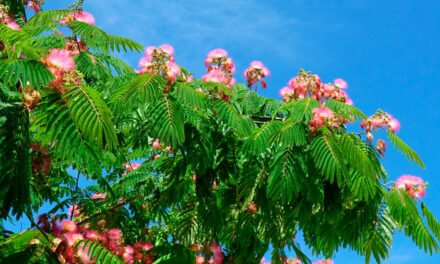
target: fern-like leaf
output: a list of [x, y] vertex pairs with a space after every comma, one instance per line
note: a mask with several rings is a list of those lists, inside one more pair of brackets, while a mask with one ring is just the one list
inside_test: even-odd
[[175, 100], [175, 99], [167, 96], [163, 96], [162, 100], [159, 100], [152, 104], [150, 108], [151, 109], [150, 116], [150, 122], [151, 136], [154, 138], [158, 138], [161, 143], [162, 141], [165, 145], [170, 144], [173, 146], [183, 143], [185, 138], [184, 129], [184, 119], [183, 112], [181, 107]]
[[389, 139], [399, 152], [401, 152], [406, 155], [407, 159], [412, 161], [414, 164], [414, 162], [420, 166], [420, 167], [425, 168], [425, 166], [421, 159], [415, 151], [411, 149], [408, 145], [396, 135], [394, 133], [388, 132], [388, 135], [387, 133]]
[[122, 264], [124, 263], [121, 259], [108, 250], [108, 249], [101, 245], [95, 242], [88, 240], [81, 240], [75, 245], [75, 249], [79, 252], [86, 252], [87, 250], [87, 256], [97, 264], [119, 263]]
[[275, 155], [270, 171], [268, 180], [267, 191], [269, 197], [274, 200], [280, 199], [283, 204], [288, 202], [301, 191], [302, 180], [305, 174], [303, 162], [300, 158], [300, 154], [291, 147], [281, 148]]
[[311, 145], [311, 153], [316, 165], [321, 171], [326, 178], [330, 180], [332, 184], [336, 178], [338, 185], [342, 185], [342, 180], [345, 175], [347, 175], [347, 169], [344, 163], [343, 159], [343, 155], [337, 141], [329, 136], [324, 135], [320, 136], [317, 136], [312, 140]]
[[103, 148], [114, 149], [118, 144], [115, 128], [111, 120], [112, 113], [105, 102], [97, 91], [92, 88], [85, 85], [73, 85], [64, 87], [69, 90], [63, 95], [67, 100], [67, 105], [75, 125], [90, 142], [95, 142], [99, 148]]
[[39, 88], [44, 87], [49, 84], [49, 82], [55, 79], [51, 72], [41, 63], [37, 61], [28, 59], [9, 59], [0, 61], [0, 77], [10, 84], [14, 85], [20, 80], [22, 81], [22, 85], [26, 85], [29, 81], [30, 86], [35, 89]]

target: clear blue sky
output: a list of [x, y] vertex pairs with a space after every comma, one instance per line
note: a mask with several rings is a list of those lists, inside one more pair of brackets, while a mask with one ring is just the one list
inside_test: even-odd
[[[205, 73], [204, 60], [207, 52], [215, 48], [225, 48], [237, 65], [237, 80], [243, 82], [241, 74], [251, 60], [260, 60], [273, 72], [268, 81], [268, 89], [261, 94], [278, 99], [278, 90], [302, 68], [319, 74], [324, 82], [330, 82], [336, 78], [344, 78], [349, 84], [348, 93], [358, 108], [370, 115], [380, 108], [392, 114], [401, 121], [402, 127], [398, 135], [420, 154], [427, 168], [423, 170], [407, 161], [404, 156], [389, 148], [383, 163], [391, 178], [395, 179], [403, 174], [418, 175], [430, 183], [424, 201], [435, 215], [440, 219], [440, 166], [437, 162], [440, 157], [440, 111], [438, 105], [440, 94], [440, 0], [389, 0], [385, 1], [373, 0], [322, 1], [314, 0], [283, 1], [221, 0], [208, 1], [154, 0], [133, 1], [122, 0], [85, 0], [84, 9], [95, 16], [97, 26], [109, 33], [130, 38], [146, 46], [167, 43], [174, 45], [176, 62], [200, 77]], [[440, 263], [440, 256], [428, 256], [402, 235], [396, 235], [390, 258], [384, 263]], [[334, 259], [337, 264], [363, 263], [364, 259], [342, 249]], [[64, 8], [73, 1], [47, 0], [44, 9]], [[140, 54], [124, 54], [120, 56], [135, 67]]]

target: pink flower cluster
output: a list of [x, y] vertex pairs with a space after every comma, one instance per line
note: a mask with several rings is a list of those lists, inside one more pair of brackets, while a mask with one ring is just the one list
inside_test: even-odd
[[178, 65], [174, 63], [174, 48], [168, 44], [164, 44], [158, 47], [150, 46], [145, 49], [144, 54], [145, 56], [141, 58], [139, 62], [140, 72], [141, 75], [145, 73], [154, 74], [159, 75], [166, 78], [171, 82], [175, 82], [181, 73], [181, 69]]
[[56, 79], [50, 82], [50, 85], [56, 90], [62, 93], [66, 93], [66, 90], [62, 89], [65, 84], [77, 83], [81, 83], [81, 76], [76, 74], [75, 67], [75, 63], [72, 56], [68, 50], [64, 49], [51, 49], [49, 55], [41, 60], [41, 61], [49, 70], [56, 78]]
[[399, 131], [400, 129], [400, 122], [390, 114], [381, 110], [379, 110], [373, 115], [366, 119], [368, 120], [363, 120], [360, 125], [362, 129], [365, 129], [367, 134], [367, 141], [372, 142], [374, 137], [372, 133], [370, 133], [374, 130], [381, 128], [388, 129], [389, 132], [395, 133]]
[[206, 262], [205, 257], [198, 255], [196, 257], [196, 264], [207, 264], [205, 263], [213, 264], [222, 264], [224, 259], [224, 257], [222, 251], [221, 246], [215, 242], [211, 242], [208, 247], [202, 247], [199, 245], [191, 245], [190, 244], [189, 249], [199, 254], [203, 253], [203, 255], [208, 256], [210, 256], [210, 259]]
[[301, 70], [298, 75], [289, 80], [286, 87], [284, 87], [279, 91], [279, 95], [282, 97], [284, 102], [288, 103], [294, 99], [302, 99], [308, 97], [312, 97], [320, 102], [324, 102], [324, 100], [333, 100], [340, 101], [352, 105], [353, 103], [346, 92], [342, 89], [347, 89], [347, 84], [344, 80], [340, 79], [335, 79], [333, 84], [329, 83], [327, 84], [323, 84], [319, 76], [315, 74], [313, 76], [311, 73]]
[[396, 181], [394, 185], [395, 187], [396, 188], [404, 190], [413, 198], [419, 199], [423, 198], [426, 194], [425, 188], [427, 184], [425, 183], [424, 182], [422, 178], [416, 176], [406, 175], [401, 175]]
[[[205, 61], [205, 65], [207, 68], [207, 72], [202, 78], [202, 82], [214, 82], [223, 84], [227, 86], [230, 91], [232, 91], [231, 85], [235, 84], [236, 80], [232, 77], [236, 70], [232, 58], [228, 57], [228, 53], [222, 49], [214, 49], [208, 53], [207, 57]], [[221, 94], [221, 98], [227, 101], [229, 100], [229, 96], [225, 95], [222, 90]]]
[[314, 118], [309, 121], [309, 129], [313, 132], [315, 132], [320, 128], [324, 126], [330, 126], [336, 128], [341, 124], [339, 123], [346, 123], [349, 121], [345, 119], [340, 117], [337, 117], [332, 110], [324, 106], [323, 106], [319, 108], [314, 108], [312, 111], [313, 117]]
[[52, 242], [55, 246], [53, 249], [62, 263], [77, 263], [90, 264], [96, 261], [90, 258], [89, 245], [85, 249], [83, 244], [76, 248], [77, 243], [83, 240], [87, 240], [95, 242], [105, 247], [114, 254], [124, 259], [125, 263], [144, 263], [149, 264], [153, 263], [153, 254], [148, 254], [148, 251], [155, 246], [147, 242], [136, 242], [133, 246], [124, 244], [121, 230], [116, 228], [110, 229], [105, 228], [105, 221], [98, 230], [91, 230], [89, 223], [79, 227], [74, 221], [68, 220], [62, 220], [59, 225], [55, 219], [49, 222], [46, 214], [38, 216], [38, 224], [43, 231], [49, 232], [56, 237]]
[[33, 10], [34, 10], [35, 13], [39, 13], [41, 8], [39, 7], [45, 2], [41, 0], [33, 0], [31, 1], [27, 0], [23, 0], [23, 4], [27, 6], [29, 8]]
[[[243, 75], [247, 82], [247, 87], [251, 87], [256, 84], [260, 81], [263, 89], [266, 89], [267, 87], [265, 80], [261, 80], [267, 76], [270, 76], [270, 72], [267, 67], [265, 67], [261, 61], [254, 61], [250, 63], [250, 67], [249, 67], [244, 71]], [[255, 90], [257, 89], [256, 87]]]
[[[125, 168], [128, 172], [131, 172], [135, 170], [142, 165], [139, 163], [133, 163], [127, 162], [123, 164]], [[124, 173], [120, 176], [122, 177], [126, 175], [126, 173]]]
[[96, 24], [95, 23], [95, 19], [91, 13], [90, 15], [90, 13], [83, 11], [79, 12], [71, 13], [64, 19], [64, 21], [62, 22], [67, 23], [71, 21], [78, 21], [83, 22], [92, 25]]
[[0, 5], [0, 23], [4, 24], [11, 29], [16, 30], [20, 30], [21, 28], [17, 23], [12, 13], [10, 13], [6, 7], [2, 5]]

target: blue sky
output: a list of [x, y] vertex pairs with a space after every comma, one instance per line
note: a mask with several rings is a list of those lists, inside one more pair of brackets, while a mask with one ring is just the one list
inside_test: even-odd
[[[87, 0], [83, 9], [94, 14], [97, 26], [109, 33], [130, 38], [146, 46], [167, 43], [174, 45], [176, 62], [200, 77], [205, 73], [204, 60], [207, 52], [215, 48], [225, 48], [237, 66], [237, 80], [243, 82], [241, 74], [251, 60], [261, 60], [273, 73], [267, 80], [268, 88], [261, 94], [278, 99], [278, 90], [302, 68], [319, 74], [324, 82], [330, 82], [336, 78], [344, 78], [349, 84], [348, 93], [358, 108], [370, 115], [380, 108], [392, 114], [401, 121], [402, 127], [398, 136], [419, 153], [427, 168], [423, 170], [407, 161], [404, 156], [389, 147], [383, 164], [393, 180], [403, 174], [417, 175], [429, 182], [427, 194], [423, 201], [439, 219], [440, 217], [440, 163], [440, 142], [437, 137], [440, 133], [440, 112], [437, 101], [440, 96], [440, 21], [438, 17], [440, 10], [440, 1], [392, 0], [385, 1], [373, 0], [326, 1], [308, 0], [289, 1], [203, 0], [196, 1], [168, 0], [155, 1]], [[427, 255], [402, 235], [396, 235], [390, 257], [385, 263], [440, 263], [440, 257]], [[342, 249], [334, 259], [336, 263], [363, 263], [363, 258]], [[72, 1], [46, 0], [45, 9], [64, 8]], [[123, 59], [136, 67], [140, 54], [120, 54]]]

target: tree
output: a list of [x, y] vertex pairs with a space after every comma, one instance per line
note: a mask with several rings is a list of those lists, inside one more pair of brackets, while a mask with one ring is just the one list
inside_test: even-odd
[[[26, 22], [24, 4], [39, 11], [40, 1], [2, 1], [0, 81], [0, 172], [2, 176], [0, 186], [1, 218], [28, 216], [34, 228], [18, 234], [4, 233], [0, 246], [0, 258], [8, 262], [88, 263], [92, 262], [203, 263], [210, 258], [216, 263], [259, 263], [271, 244], [273, 263], [311, 263], [294, 239], [301, 229], [307, 245], [330, 259], [339, 248], [348, 248], [365, 257], [367, 264], [373, 256], [378, 263], [387, 257], [394, 232], [401, 229], [421, 248], [430, 253], [439, 251], [440, 224], [420, 200], [425, 194], [425, 185], [419, 177], [403, 176], [395, 183], [387, 183], [388, 176], [380, 161], [386, 147], [385, 140], [373, 145], [373, 135], [383, 130], [395, 147], [413, 162], [424, 167], [420, 157], [396, 135], [400, 125], [396, 119], [381, 110], [369, 118], [353, 105], [345, 92], [346, 84], [341, 78], [324, 85], [318, 76], [302, 70], [280, 91], [283, 101], [257, 95], [257, 87], [266, 88], [264, 78], [271, 74], [261, 62], [253, 62], [244, 73], [248, 85], [236, 84], [233, 76], [236, 67], [223, 49], [212, 50], [206, 60], [207, 72], [202, 79], [194, 79], [188, 71], [174, 63], [174, 49], [169, 45], [145, 48], [138, 72], [110, 53], [116, 51], [143, 51], [143, 46], [129, 39], [108, 34], [95, 26], [93, 16], [81, 9], [81, 1], [69, 9], [38, 12]], [[54, 202], [57, 206], [34, 221], [32, 214], [45, 202]], [[348, 132], [345, 123], [361, 121], [362, 133]], [[96, 181], [96, 185], [79, 189], [78, 180], [81, 176]], [[286, 259], [285, 249], [294, 249], [298, 259]], [[68, 168], [74, 169], [78, 175], [69, 175]]]

